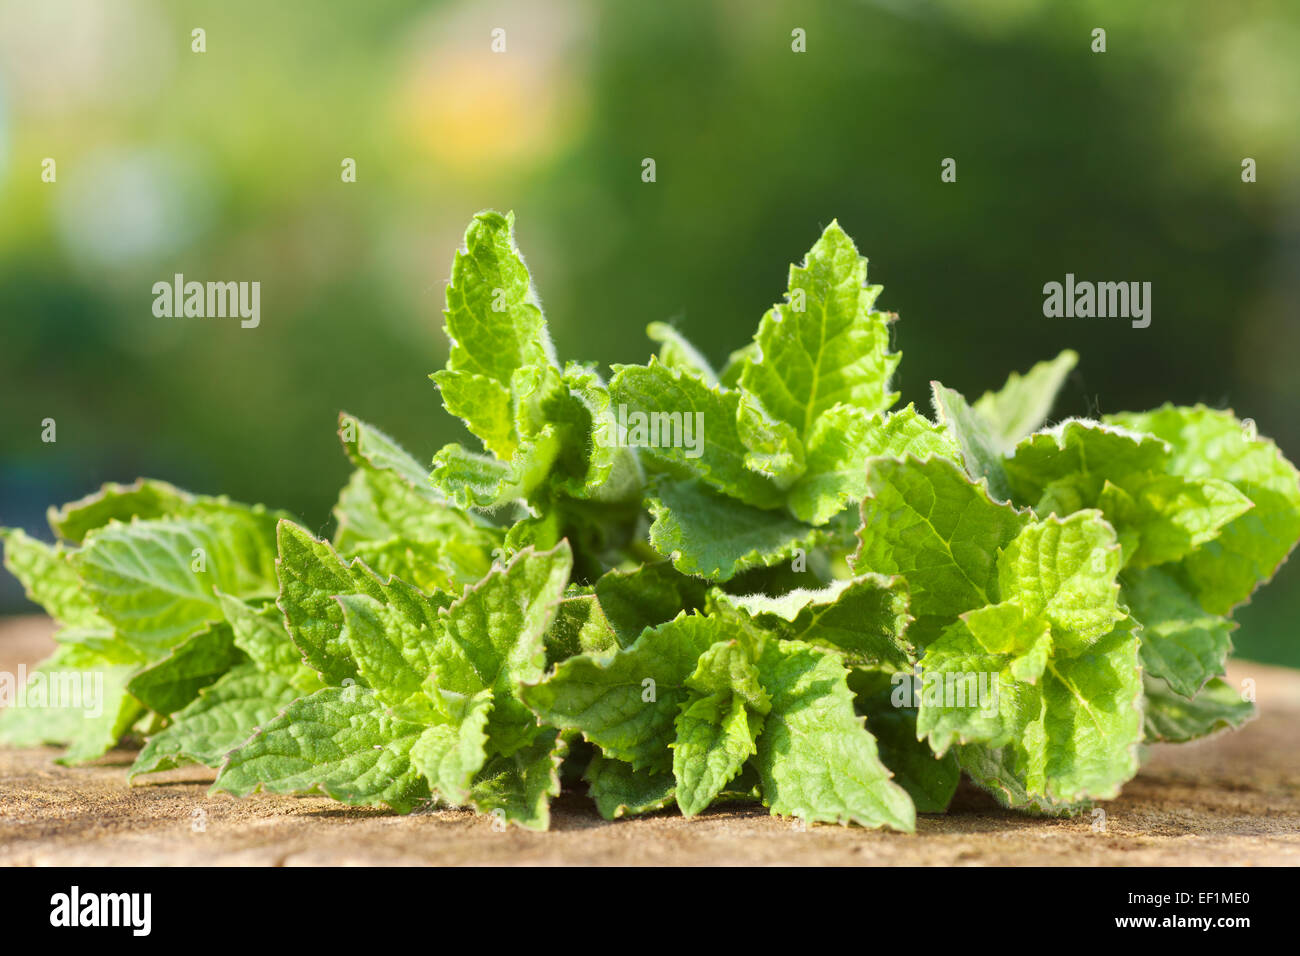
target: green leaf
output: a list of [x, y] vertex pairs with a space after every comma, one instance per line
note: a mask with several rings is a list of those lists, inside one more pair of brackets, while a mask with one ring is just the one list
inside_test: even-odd
[[905, 633], [912, 619], [908, 611], [908, 592], [904, 578], [865, 574], [851, 579], [840, 579], [819, 590], [797, 589], [775, 598], [761, 594], [737, 596], [715, 592], [715, 600], [744, 610], [760, 625], [787, 640], [795, 640], [842, 652], [850, 662], [891, 671], [911, 671], [916, 649], [906, 640]]
[[894, 775], [894, 779], [910, 796], [918, 813], [941, 813], [946, 810], [958, 786], [961, 774], [955, 754], [949, 753], [937, 758], [918, 733], [916, 708], [903, 706], [900, 697], [901, 681], [912, 679], [910, 675], [888, 675], [863, 671], [851, 672], [850, 682], [858, 702], [858, 711], [866, 714], [868, 728], [876, 739], [881, 760]]
[[1174, 475], [1146, 474], [1130, 477], [1122, 488], [1107, 481], [1099, 497], [1099, 506], [1113, 523], [1137, 534], [1137, 544], [1131, 554], [1126, 553], [1126, 564], [1138, 568], [1178, 561], [1218, 535], [1223, 527], [1252, 508], [1252, 502], [1229, 482], [1217, 479], [1189, 479]]
[[1081, 511], [1063, 520], [1055, 517], [1028, 525], [1009, 543], [998, 558], [998, 589], [1003, 598], [1013, 600], [1031, 617], [1043, 616], [1051, 625], [1054, 644], [1074, 654], [1109, 633], [1126, 614], [1118, 607], [1120, 552], [1114, 531], [1097, 511]]
[[279, 674], [260, 670], [255, 664], [243, 664], [233, 668], [215, 682], [200, 690], [196, 699], [175, 715], [171, 724], [149, 738], [130, 770], [129, 778], [191, 764], [217, 767], [226, 755], [272, 721], [303, 692]]
[[[998, 748], [1011, 742], [1041, 710], [1040, 694], [1030, 681], [1037, 681], [1045, 668], [1048, 627], [1043, 620], [1019, 618], [1017, 631], [999, 630], [1009, 650], [992, 652], [975, 632], [984, 616], [976, 612], [973, 620], [947, 626], [939, 638], [928, 644], [921, 662], [921, 680], [911, 698], [918, 704], [917, 733], [926, 738], [935, 754], [946, 755], [955, 744], [982, 743]], [[1035, 659], [1037, 673], [1022, 667], [1022, 681], [1011, 679], [1010, 665], [1014, 656]], [[999, 614], [1015, 607], [1002, 605]]]
[[1145, 682], [1145, 733], [1148, 740], [1178, 743], [1201, 738], [1229, 729], [1237, 729], [1257, 716], [1256, 707], [1223, 679], [1213, 678], [1190, 699], [1173, 691], [1165, 681], [1149, 676]]
[[1247, 600], [1257, 585], [1270, 579], [1300, 538], [1300, 475], [1272, 441], [1256, 435], [1253, 424], [1240, 423], [1231, 412], [1213, 410], [1201, 405], [1186, 407], [1167, 405], [1149, 413], [1123, 413], [1106, 419], [1156, 436], [1172, 446], [1171, 472], [1189, 478], [1211, 478], [1229, 481], [1255, 505], [1252, 509], [1226, 524], [1216, 536], [1183, 560], [1189, 582], [1205, 609], [1221, 615]]
[[33, 538], [18, 529], [0, 529], [0, 539], [4, 544], [5, 567], [22, 583], [26, 596], [62, 624], [93, 628], [109, 626], [96, 611], [69, 559], [71, 553], [62, 544], [50, 545]]
[[212, 789], [244, 796], [261, 789], [279, 793], [307, 793], [318, 789], [334, 799], [352, 805], [386, 805], [403, 813], [430, 796], [426, 779], [412, 764], [409, 754], [425, 727], [394, 715], [374, 691], [355, 685], [344, 688], [328, 687], [293, 702], [257, 734], [227, 756]]
[[233, 633], [229, 625], [222, 622], [207, 625], [173, 648], [167, 656], [133, 676], [128, 685], [129, 692], [149, 709], [164, 716], [177, 712], [195, 699], [201, 689], [211, 684], [244, 659], [244, 654], [235, 645]]
[[777, 815], [792, 815], [810, 821], [859, 824], [868, 827], [886, 826], [909, 833], [915, 828], [915, 809], [906, 792], [890, 779], [890, 772], [879, 759], [875, 741], [854, 711], [852, 693], [847, 686], [845, 666], [834, 656], [799, 642], [767, 642], [759, 662], [761, 684], [772, 696], [771, 708], [758, 741], [756, 767], [760, 773], [763, 802]]
[[673, 745], [673, 769], [676, 782], [676, 797], [683, 815], [691, 817], [706, 809], [723, 789], [740, 771], [746, 760], [756, 752], [754, 741], [755, 732], [744, 699], [739, 695], [717, 693], [704, 697], [697, 697], [684, 703], [676, 720], [676, 739]]
[[406, 703], [412, 696], [422, 694], [424, 682], [433, 670], [434, 646], [443, 635], [443, 623], [438, 612], [450, 602], [449, 596], [426, 599], [420, 597], [391, 606], [363, 593], [338, 595], [344, 618], [341, 636], [361, 678], [385, 703], [396, 706]]
[[505, 568], [495, 569], [480, 583], [468, 589], [442, 613], [443, 632], [429, 647], [434, 675], [435, 699], [445, 703], [457, 695], [470, 696], [490, 688], [494, 701], [487, 729], [495, 752], [505, 757], [531, 744], [537, 731], [535, 718], [521, 700], [521, 684], [541, 681], [546, 669], [544, 638], [564, 593], [572, 563], [572, 553], [566, 541], [556, 548], [542, 553], [528, 549], [517, 554]]
[[1112, 425], [1072, 418], [1047, 431], [1034, 434], [1021, 441], [1003, 465], [1017, 502], [1035, 505], [1040, 514], [1047, 510], [1039, 501], [1054, 483], [1070, 478], [1082, 491], [1081, 507], [1095, 507], [1096, 497], [1107, 480], [1122, 486], [1130, 475], [1151, 472], [1163, 472], [1169, 460], [1169, 447], [1163, 440]]
[[737, 416], [737, 430], [743, 444], [749, 449], [743, 461], [749, 469], [768, 478], [781, 490], [789, 489], [806, 471], [804, 446], [792, 425], [772, 418], [755, 397], [741, 390]]
[[80, 648], [61, 647], [54, 655], [32, 670], [23, 688], [17, 687], [15, 675], [0, 672], [0, 699], [7, 705], [0, 709], [0, 743], [16, 747], [48, 745], [67, 745], [69, 749], [58, 762], [71, 765], [95, 759], [110, 751], [143, 712], [143, 708], [126, 690], [127, 682], [136, 668], [132, 665], [114, 665]]
[[1236, 625], [1228, 619], [1206, 612], [1175, 576], [1162, 568], [1128, 569], [1123, 575], [1124, 597], [1134, 617], [1142, 624], [1141, 653], [1143, 666], [1150, 675], [1163, 679], [1174, 692], [1186, 698], [1193, 697], [1211, 680], [1222, 673], [1232, 648], [1231, 634]]
[[430, 375], [440, 390], [445, 410], [454, 416], [462, 419], [471, 433], [478, 437], [486, 449], [501, 460], [509, 460], [518, 447], [512, 410], [512, 397], [509, 385], [488, 376], [444, 369]]
[[549, 804], [551, 799], [559, 794], [561, 787], [559, 768], [567, 750], [567, 743], [552, 729], [542, 729], [528, 745], [507, 756], [492, 755], [476, 777], [470, 798], [477, 810], [530, 829], [545, 830], [549, 827]]
[[708, 361], [677, 329], [665, 322], [652, 322], [647, 327], [647, 334], [650, 339], [661, 344], [657, 359], [666, 367], [685, 371], [699, 378], [707, 385], [714, 386], [718, 384], [718, 378]]
[[[384, 582], [360, 561], [345, 562], [327, 542], [312, 537], [305, 529], [289, 522], [282, 522], [278, 532], [280, 593], [278, 603], [284, 613], [290, 637], [308, 666], [319, 672], [326, 683], [337, 686], [347, 679], [358, 679], [359, 673], [347, 636], [343, 634], [344, 610], [336, 598], [341, 595], [365, 595], [383, 604], [393, 605], [415, 622], [425, 620], [430, 596], [396, 578]], [[438, 596], [439, 601], [449, 600], [448, 596]]]
[[716, 581], [725, 581], [750, 568], [771, 566], [790, 559], [799, 551], [807, 551], [823, 539], [823, 532], [778, 512], [761, 510], [715, 493], [698, 483], [682, 482], [662, 482], [647, 502], [654, 521], [650, 530], [650, 542], [657, 552], [671, 558], [674, 567], [684, 574], [697, 575]]
[[881, 287], [866, 285], [867, 264], [845, 232], [833, 221], [809, 252], [802, 266], [791, 266], [787, 302], [774, 306], [762, 319], [754, 340], [762, 352], [746, 361], [740, 379], [741, 386], [758, 397], [773, 415], [793, 426], [800, 437], [809, 437], [818, 418], [834, 405], [843, 403], [871, 412], [886, 410], [898, 397], [888, 386], [901, 354], [888, 352], [890, 316], [871, 310]]
[[637, 770], [666, 770], [671, 764], [670, 744], [675, 740], [674, 722], [681, 706], [691, 694], [686, 684], [703, 652], [723, 637], [721, 622], [715, 618], [683, 614], [671, 621], [646, 631], [629, 647], [611, 654], [577, 656], [564, 661], [544, 681], [524, 689], [523, 698], [543, 722], [564, 730], [576, 730], [610, 757], [630, 763]]
[[274, 594], [274, 515], [255, 509], [213, 510], [203, 518], [134, 520], [129, 524], [112, 523], [90, 533], [72, 561], [90, 597], [121, 638], [152, 660], [204, 625], [221, 619], [221, 610], [213, 588], [243, 598]]
[[589, 593], [569, 593], [558, 603], [555, 617], [545, 636], [546, 653], [548, 666], [582, 653], [601, 654], [617, 649], [621, 644], [596, 595]]
[[739, 430], [742, 392], [711, 387], [692, 375], [669, 368], [652, 358], [648, 366], [617, 365], [608, 391], [619, 408], [619, 416], [631, 426], [621, 443], [638, 448], [642, 457], [651, 460], [677, 478], [698, 478], [722, 493], [756, 507], [777, 507], [782, 501], [781, 489], [772, 480], [750, 468], [746, 462], [752, 451]]
[[107, 525], [112, 519], [125, 523], [134, 518], [145, 520], [160, 518], [179, 513], [194, 501], [194, 496], [165, 482], [148, 479], [140, 479], [130, 484], [106, 483], [99, 491], [58, 508], [50, 507], [48, 514], [48, 520], [53, 531], [62, 539], [80, 544], [89, 532]]
[[1011, 373], [1003, 387], [997, 392], [985, 392], [974, 404], [974, 409], [987, 423], [999, 451], [1008, 452], [1022, 439], [1041, 427], [1050, 413], [1060, 388], [1078, 361], [1078, 354], [1070, 350], [1064, 350], [1055, 359], [1038, 363], [1023, 376], [1016, 372]]
[[446, 290], [445, 329], [451, 342], [448, 370], [482, 376], [508, 387], [515, 370], [530, 365], [555, 364], [550, 338], [525, 264], [513, 240], [513, 213], [478, 212], [465, 234], [464, 246], [455, 256], [450, 283]]
[[628, 815], [639, 815], [664, 808], [674, 802], [676, 782], [672, 772], [662, 771], [636, 770], [628, 763], [603, 757], [598, 753], [593, 756], [582, 778], [589, 784], [589, 796], [595, 801], [599, 814], [608, 821]]
[[1009, 505], [993, 502], [984, 487], [974, 484], [954, 463], [940, 458], [897, 460], [875, 457], [868, 462], [870, 491], [862, 504], [862, 524], [857, 533], [860, 544], [852, 563], [858, 570], [905, 576], [911, 592], [911, 612], [917, 616], [927, 614], [951, 615], [996, 601], [996, 557], [1029, 520]]
[[411, 762], [427, 779], [434, 793], [451, 804], [462, 805], [468, 802], [475, 775], [481, 770], [487, 758], [487, 722], [492, 706], [492, 690], [484, 690], [459, 702], [452, 720], [428, 726], [410, 751]]
[[974, 481], [985, 480], [992, 497], [999, 501], [1010, 501], [1012, 496], [1003, 461], [1003, 449], [992, 428], [979, 414], [975, 412], [960, 393], [944, 387], [938, 382], [931, 382], [933, 398], [937, 418], [953, 437], [959, 446], [966, 471]]
[[256, 606], [217, 591], [217, 595], [223, 613], [232, 630], [235, 645], [263, 672], [275, 675], [287, 681], [305, 693], [313, 692], [323, 686], [318, 674], [303, 663], [302, 654], [294, 645], [286, 628], [284, 614], [274, 602], [264, 602]]
[[342, 411], [339, 416], [339, 436], [347, 457], [359, 468], [367, 471], [389, 473], [430, 504], [439, 504], [443, 501], [428, 481], [427, 470], [395, 441], [376, 427]]
[[[1016, 695], [1013, 708], [1000, 701], [1003, 714], [1013, 713], [1018, 727], [1004, 746], [965, 745], [957, 748], [959, 761], [973, 779], [1007, 805], [1059, 809], [1090, 799], [1110, 799], [1118, 793], [1120, 786], [1136, 773], [1142, 732], [1142, 675], [1138, 660], [1138, 639], [1133, 622], [1125, 620], [1109, 634], [1077, 655], [1054, 653], [1037, 685], [1017, 682], [1012, 689]], [[1008, 692], [1004, 681], [1000, 694]]]
[[859, 501], [868, 491], [866, 460], [872, 457], [942, 457], [958, 462], [960, 452], [949, 434], [909, 406], [883, 417], [849, 405], [835, 405], [817, 418], [808, 441], [806, 472], [789, 492], [788, 505], [794, 516], [815, 525], [823, 525], [852, 502]]
[[600, 577], [595, 584], [595, 594], [622, 647], [630, 646], [645, 629], [671, 620], [681, 612], [694, 610], [704, 606], [706, 585], [697, 579], [683, 575], [674, 570], [669, 561], [644, 564], [630, 571], [613, 570]]

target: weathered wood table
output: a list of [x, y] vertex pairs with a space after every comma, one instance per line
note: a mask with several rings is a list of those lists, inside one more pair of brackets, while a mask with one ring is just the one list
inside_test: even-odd
[[[1300, 673], [1238, 661], [1228, 672], [1234, 681], [1249, 676], [1257, 681], [1261, 718], [1242, 730], [1188, 745], [1156, 745], [1140, 774], [1115, 801], [1105, 802], [1105, 832], [1095, 829], [1093, 817], [1049, 821], [1006, 812], [973, 788], [960, 791], [949, 814], [920, 817], [915, 836], [821, 825], [800, 829], [791, 821], [772, 818], [761, 807], [713, 810], [689, 822], [671, 811], [612, 823], [603, 821], [583, 795], [566, 793], [555, 804], [551, 832], [495, 831], [490, 820], [466, 811], [440, 810], [406, 816], [344, 807], [324, 798], [260, 795], [244, 800], [206, 793], [213, 773], [202, 768], [180, 770], [128, 787], [125, 772], [134, 755], [115, 751], [92, 767], [66, 768], [54, 764], [55, 750], [0, 750], [0, 865], [612, 864], [1015, 865], [1300, 865]], [[51, 649], [49, 620], [31, 616], [0, 622], [0, 670], [13, 672], [21, 661], [31, 665]]]

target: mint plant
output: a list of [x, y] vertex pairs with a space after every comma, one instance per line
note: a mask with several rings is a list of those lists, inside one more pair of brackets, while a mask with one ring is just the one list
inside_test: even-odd
[[[543, 829], [562, 785], [583, 786], [607, 819], [676, 806], [689, 817], [723, 801], [759, 801], [778, 816], [913, 831], [917, 812], [943, 812], [963, 774], [1008, 807], [1067, 815], [1114, 795], [1137, 771], [1145, 741], [1188, 741], [1249, 720], [1255, 709], [1223, 679], [1235, 609], [1276, 572], [1300, 537], [1300, 476], [1273, 444], [1228, 412], [1196, 405], [1045, 424], [1077, 357], [1069, 350], [973, 401], [935, 382], [933, 420], [910, 405], [896, 410], [891, 325], [852, 240], [833, 222], [790, 275], [786, 298], [761, 318], [756, 336], [717, 370], [674, 328], [655, 322], [648, 331], [659, 351], [643, 365], [617, 365], [607, 382], [594, 366], [558, 360], [508, 216], [486, 211], [472, 221], [447, 287], [448, 364], [431, 378], [481, 448], [447, 445], [426, 468], [375, 427], [342, 414], [338, 434], [354, 471], [339, 496], [334, 537], [323, 541], [285, 514], [148, 481], [112, 486], [49, 513], [57, 545], [5, 529], [5, 563], [57, 623], [58, 650], [31, 675], [29, 702], [47, 690], [46, 705], [5, 708], [0, 733], [10, 745], [63, 744], [67, 764], [93, 760], [126, 739], [142, 740], [132, 778], [193, 763], [217, 768], [216, 792], [321, 792], [350, 805], [470, 806], [518, 825]], [[49, 699], [61, 679], [99, 676], [104, 704], [93, 717]]]

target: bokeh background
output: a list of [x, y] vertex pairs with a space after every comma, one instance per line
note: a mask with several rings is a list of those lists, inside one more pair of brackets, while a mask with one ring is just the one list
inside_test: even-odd
[[[1300, 460], [1300, 113], [1300, 5], [1291, 0], [1135, 4], [1125, 0], [801, 0], [797, 2], [525, 0], [323, 2], [319, 0], [3, 0], [0, 24], [0, 522], [43, 532], [45, 507], [141, 474], [290, 509], [322, 531], [347, 469], [333, 430], [341, 407], [384, 427], [423, 459], [459, 435], [427, 377], [446, 357], [439, 310], [453, 252], [474, 210], [511, 208], [562, 357], [643, 361], [648, 321], [673, 320], [716, 362], [744, 342], [822, 226], [837, 217], [865, 252], [884, 307], [897, 312], [903, 397], [927, 407], [931, 378], [974, 395], [1068, 346], [1083, 354], [1058, 416], [1200, 401], [1234, 408]], [[1119, 319], [1044, 319], [1041, 287], [1070, 271], [1081, 279], [1153, 282], [1153, 324], [1142, 331]], [[262, 282], [261, 327], [246, 331], [233, 319], [155, 319], [151, 286], [179, 271], [189, 278]], [[1258, 659], [1300, 664], [1300, 560], [1240, 613], [1239, 650]], [[0, 609], [31, 609], [6, 575]], [[942, 158], [957, 159], [957, 183], [940, 182]], [[357, 160], [357, 183], [341, 182], [342, 158]], [[1241, 182], [1242, 158], [1256, 159], [1258, 182]], [[40, 181], [43, 158], [57, 160], [57, 183]], [[40, 442], [44, 418], [57, 420], [57, 443]], [[207, 53], [190, 52], [193, 28], [206, 30]], [[643, 158], [656, 159], [657, 182], [641, 182]], [[806, 53], [791, 52], [792, 29], [806, 30]], [[1107, 30], [1107, 52], [1091, 52], [1095, 27]], [[506, 29], [506, 53], [489, 49], [495, 27]]]

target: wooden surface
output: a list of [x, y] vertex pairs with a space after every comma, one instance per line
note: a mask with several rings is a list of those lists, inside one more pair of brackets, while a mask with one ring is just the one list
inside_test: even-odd
[[[1092, 815], [1073, 820], [1044, 820], [1002, 810], [982, 793], [963, 787], [949, 814], [921, 816], [915, 836], [828, 826], [801, 827], [770, 816], [760, 807], [711, 811], [689, 822], [672, 811], [608, 824], [580, 793], [566, 793], [555, 803], [551, 832], [495, 831], [490, 820], [467, 811], [443, 810], [400, 816], [377, 810], [347, 808], [324, 798], [258, 795], [244, 800], [206, 793], [213, 772], [201, 768], [174, 771], [129, 788], [125, 780], [132, 753], [115, 751], [91, 767], [65, 768], [54, 764], [55, 750], [0, 750], [0, 865], [617, 864], [1010, 865], [1300, 865], [1300, 673], [1238, 661], [1229, 670], [1229, 679], [1255, 678], [1262, 717], [1242, 730], [1184, 746], [1156, 745], [1139, 775], [1116, 800], [1105, 802], [1105, 832], [1095, 829]], [[13, 672], [20, 662], [34, 663], [52, 648], [46, 618], [14, 618], [0, 623], [0, 670]]]

